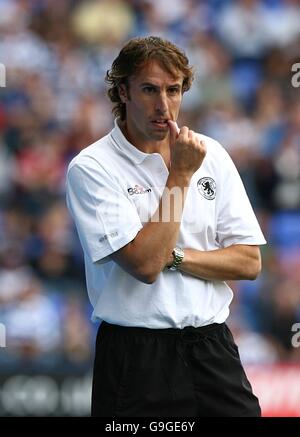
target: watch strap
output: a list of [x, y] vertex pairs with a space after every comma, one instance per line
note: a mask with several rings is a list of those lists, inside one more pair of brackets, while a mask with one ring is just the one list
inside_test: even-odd
[[169, 270], [173, 271], [178, 270], [178, 268], [182, 262], [182, 261], [184, 257], [184, 253], [182, 249], [178, 247], [175, 247], [172, 252], [174, 259], [172, 264], [169, 268]]

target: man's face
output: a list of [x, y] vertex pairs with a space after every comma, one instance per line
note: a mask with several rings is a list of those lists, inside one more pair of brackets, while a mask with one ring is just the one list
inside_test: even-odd
[[151, 61], [134, 76], [129, 81], [129, 89], [126, 93], [126, 115], [127, 129], [131, 141], [140, 143], [152, 141], [162, 141], [168, 136], [169, 132], [168, 124], [166, 122], [168, 119], [176, 121], [178, 116], [182, 99], [182, 92], [183, 76], [181, 72], [175, 73], [173, 77], [155, 61]]

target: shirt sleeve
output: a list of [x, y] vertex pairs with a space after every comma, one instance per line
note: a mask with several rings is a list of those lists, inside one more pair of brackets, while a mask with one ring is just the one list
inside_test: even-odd
[[90, 257], [93, 262], [102, 260], [109, 255], [118, 250], [134, 239], [139, 230], [143, 227], [136, 209], [126, 195], [126, 193], [114, 178], [105, 171], [99, 163], [91, 161], [78, 164], [74, 164], [68, 171], [66, 183], [66, 199], [68, 208], [72, 217], [73, 217], [84, 253]]
[[227, 247], [234, 244], [240, 244], [259, 245], [266, 244], [266, 241], [261, 230], [258, 222], [251, 205], [240, 176], [231, 158], [224, 148], [221, 145], [222, 155], [222, 163], [221, 176], [218, 200], [217, 239], [221, 247]]

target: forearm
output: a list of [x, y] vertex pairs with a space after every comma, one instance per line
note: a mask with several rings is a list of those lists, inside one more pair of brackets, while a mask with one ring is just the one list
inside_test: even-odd
[[119, 251], [113, 254], [112, 258], [120, 264], [124, 269], [137, 278], [144, 282], [151, 283], [155, 280], [157, 276], [164, 268], [170, 256], [178, 238], [184, 204], [191, 176], [179, 175], [171, 171], [169, 176], [157, 210], [148, 222], [144, 226], [137, 235], [133, 241]]
[[243, 245], [234, 245], [227, 248], [208, 251], [202, 251], [191, 249], [184, 249], [185, 256], [183, 261], [179, 268], [181, 271], [200, 278], [210, 280], [219, 280], [223, 281], [228, 280], [240, 280], [247, 279], [252, 280], [257, 277], [261, 269], [261, 262], [260, 251], [257, 246]]

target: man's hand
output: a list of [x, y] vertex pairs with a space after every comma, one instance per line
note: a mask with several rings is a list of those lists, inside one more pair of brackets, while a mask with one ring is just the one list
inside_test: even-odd
[[191, 177], [200, 167], [206, 155], [206, 147], [204, 141], [201, 141], [199, 135], [185, 126], [179, 130], [177, 123], [168, 119], [168, 123], [170, 131], [170, 169], [180, 175]]

